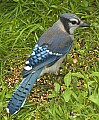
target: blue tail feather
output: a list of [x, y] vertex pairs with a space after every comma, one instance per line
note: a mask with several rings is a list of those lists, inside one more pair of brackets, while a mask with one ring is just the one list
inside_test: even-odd
[[23, 105], [27, 96], [29, 93], [32, 87], [36, 80], [39, 76], [42, 70], [43, 69], [40, 69], [38, 70], [34, 73], [32, 75], [32, 73], [22, 80], [22, 81], [19, 86], [10, 99], [9, 104], [8, 102], [7, 108], [6, 108], [8, 113], [13, 114], [17, 113]]

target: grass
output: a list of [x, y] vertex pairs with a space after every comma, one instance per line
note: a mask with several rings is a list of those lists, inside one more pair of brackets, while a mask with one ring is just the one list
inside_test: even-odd
[[[0, 69], [0, 114], [0, 120], [99, 120], [99, 55], [99, 4], [98, 0], [89, 0], [91, 1], [83, 0], [84, 1], [78, 0], [75, 1], [71, 0], [34, 0], [36, 1], [28, 0], [2, 0], [0, 6], [0, 39]], [[13, 93], [13, 92], [17, 87], [22, 79], [21, 72], [25, 62], [32, 50], [36, 42], [41, 35], [48, 27], [52, 26], [53, 23], [58, 20], [58, 16], [62, 13], [73, 13], [77, 15], [85, 21], [91, 25], [91, 27], [86, 29], [80, 29], [76, 30], [75, 34], [75, 38], [72, 50], [69, 53], [63, 63], [58, 76], [46, 74], [39, 79], [34, 86], [23, 108], [16, 115], [12, 115], [7, 114], [5, 109], [9, 99]]]

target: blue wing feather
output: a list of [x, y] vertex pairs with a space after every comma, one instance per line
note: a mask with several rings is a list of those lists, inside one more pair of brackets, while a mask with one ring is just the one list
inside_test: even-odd
[[53, 52], [50, 50], [49, 49], [47, 45], [40, 46], [36, 45], [33, 50], [31, 55], [28, 59], [26, 63], [26, 65], [22, 72], [22, 76], [25, 77], [30, 74], [30, 73], [35, 71], [45, 66], [47, 66], [55, 61], [55, 62], [63, 56], [68, 53], [71, 48], [72, 44], [68, 42], [63, 48], [57, 49], [58, 52]]
[[29, 62], [26, 62], [26, 65], [22, 72], [23, 77], [25, 77], [32, 72], [37, 70], [45, 66], [46, 66], [52, 62], [57, 60], [58, 58], [59, 60], [59, 56], [55, 55], [54, 53], [50, 52], [46, 46], [40, 47], [36, 45], [36, 48], [35, 46], [31, 55], [28, 59], [27, 61]]

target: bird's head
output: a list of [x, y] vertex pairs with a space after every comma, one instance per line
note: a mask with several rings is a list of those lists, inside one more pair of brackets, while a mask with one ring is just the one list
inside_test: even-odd
[[90, 26], [81, 20], [80, 19], [80, 18], [73, 14], [61, 14], [60, 16], [60, 20], [62, 23], [65, 29], [69, 34], [73, 34], [74, 30], [79, 27], [88, 27]]

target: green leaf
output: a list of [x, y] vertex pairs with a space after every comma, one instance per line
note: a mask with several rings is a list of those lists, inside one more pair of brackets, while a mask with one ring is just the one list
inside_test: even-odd
[[48, 3], [44, 0], [40, 0], [47, 9], [49, 9]]
[[0, 102], [0, 111], [4, 110], [3, 109], [3, 104], [4, 103]]
[[70, 2], [71, 9], [74, 10], [75, 8], [72, 2]]
[[86, 0], [82, 0], [84, 1], [81, 1], [81, 5], [84, 7], [88, 7], [88, 2]]
[[5, 90], [4, 88], [0, 94], [0, 101], [2, 102], [4, 100], [6, 92], [6, 88]]
[[80, 73], [76, 72], [78, 73], [71, 73], [73, 77], [77, 77], [85, 79], [84, 78], [84, 76]]
[[99, 72], [94, 72], [88, 76], [92, 77], [95, 76], [99, 77]]
[[72, 90], [72, 96], [77, 100], [75, 101], [79, 101], [77, 96]]
[[88, 84], [89, 87], [91, 85], [96, 82], [94, 81], [89, 81]]
[[50, 93], [48, 97], [48, 98], [52, 98], [56, 96], [55, 92], [53, 90], [51, 95]]
[[93, 102], [97, 105], [99, 106], [99, 94], [91, 94], [93, 95], [89, 96], [89, 100]]
[[62, 95], [66, 103], [67, 102], [70, 100], [71, 93], [72, 93], [70, 89], [68, 88], [66, 88], [66, 89]]
[[69, 72], [66, 76], [65, 74], [64, 81], [66, 86], [69, 87], [69, 86], [71, 82], [71, 72]]
[[52, 5], [50, 7], [58, 9], [56, 8], [59, 8], [55, 5]]
[[55, 82], [54, 85], [56, 94], [57, 93], [58, 93], [60, 89], [60, 85], [59, 84]]
[[12, 0], [15, 2], [19, 2], [19, 0]]

